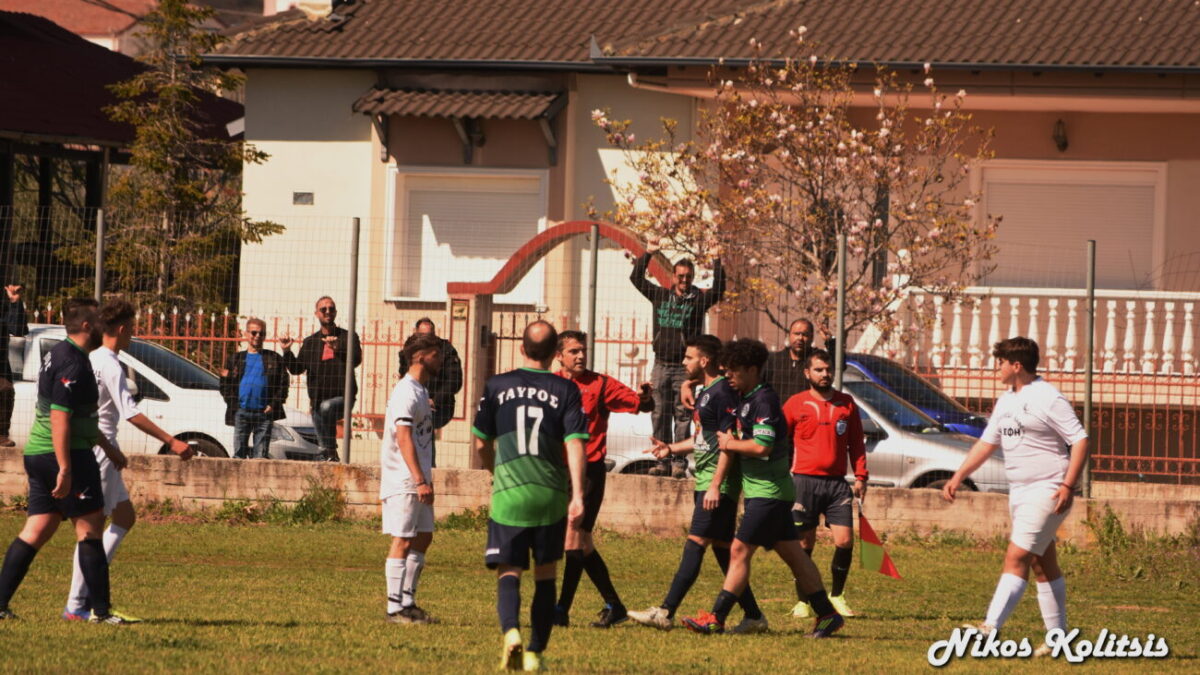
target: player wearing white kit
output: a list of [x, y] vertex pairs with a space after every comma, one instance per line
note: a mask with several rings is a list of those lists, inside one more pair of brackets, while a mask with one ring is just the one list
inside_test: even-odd
[[[119, 361], [119, 352], [127, 348], [132, 340], [136, 311], [131, 304], [123, 300], [111, 300], [98, 310], [97, 322], [102, 334], [102, 344], [90, 353], [89, 357], [98, 387], [98, 429], [113, 447], [119, 449], [117, 438], [119, 422], [127, 420], [140, 430], [162, 442], [164, 446], [184, 460], [190, 459], [194, 452], [187, 443], [174, 438], [151, 421], [139, 410], [126, 384], [125, 372]], [[116, 465], [99, 445], [92, 449], [99, 464], [105, 515], [111, 519], [102, 536], [103, 548], [110, 563], [123, 538], [136, 522], [136, 514], [121, 473], [125, 466], [124, 457], [117, 455], [122, 464]], [[65, 620], [88, 620], [91, 608], [77, 549], [71, 588], [63, 615]], [[138, 619], [112, 610], [112, 614], [134, 623]]]
[[387, 617], [393, 623], [433, 623], [433, 619], [415, 603], [415, 595], [434, 528], [432, 472], [434, 426], [429, 392], [425, 386], [441, 367], [441, 340], [429, 334], [414, 334], [406, 341], [403, 352], [410, 369], [393, 390], [388, 401], [380, 460], [381, 472], [380, 498], [383, 503], [383, 533], [393, 536], [385, 567], [387, 585]]
[[[1002, 574], [980, 630], [985, 633], [1001, 629], [1025, 590], [1031, 566], [1038, 580], [1038, 600], [1046, 629], [1066, 628], [1066, 587], [1056, 556], [1055, 533], [1068, 514], [1088, 452], [1087, 433], [1078, 420], [1070, 403], [1058, 390], [1035, 374], [1039, 358], [1039, 346], [1029, 338], [1015, 337], [996, 343], [993, 350], [1001, 382], [1010, 388], [999, 398], [981, 439], [977, 441], [960, 468], [943, 489], [944, 499], [953, 502], [959, 485], [998, 447], [1002, 446], [1008, 483], [1012, 531]], [[1049, 653], [1044, 644], [1037, 653]]]

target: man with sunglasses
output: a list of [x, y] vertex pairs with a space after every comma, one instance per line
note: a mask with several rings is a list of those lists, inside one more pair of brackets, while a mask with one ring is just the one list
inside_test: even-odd
[[[221, 392], [227, 406], [225, 423], [234, 427], [235, 459], [267, 459], [274, 421], [285, 418], [284, 403], [288, 395], [289, 377], [281, 356], [274, 351], [262, 349], [266, 334], [266, 322], [257, 318], [249, 318], [244, 333], [247, 349], [228, 356], [221, 374]], [[253, 448], [249, 445], [253, 435]]]
[[336, 306], [332, 298], [323, 295], [316, 303], [316, 316], [321, 328], [304, 339], [297, 355], [293, 355], [290, 349], [293, 339], [289, 336], [280, 337], [279, 344], [284, 351], [282, 357], [284, 365], [293, 376], [307, 373], [307, 388], [319, 443], [328, 461], [339, 461], [336, 439], [336, 424], [343, 417], [345, 406], [353, 407], [357, 391], [356, 378], [351, 379], [350, 401], [344, 401], [343, 381], [347, 359], [347, 348], [352, 346], [353, 366], [358, 367], [362, 360], [362, 350], [358, 336], [336, 325]]

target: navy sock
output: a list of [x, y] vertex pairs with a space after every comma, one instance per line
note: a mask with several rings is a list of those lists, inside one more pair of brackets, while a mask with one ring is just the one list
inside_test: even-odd
[[677, 609], [699, 575], [701, 569], [705, 547], [689, 538], [685, 542], [682, 556], [676, 573], [673, 579], [668, 593], [661, 606], [668, 610], [668, 615], [673, 618]]
[[623, 605], [611, 581], [607, 567], [597, 550], [593, 550], [590, 554], [583, 558], [583, 566], [592, 582], [606, 603], [611, 607], [617, 608]]
[[[748, 582], [746, 587], [738, 601], [746, 617], [753, 619], [759, 619], [763, 616], [749, 583]], [[714, 555], [723, 574], [727, 574], [730, 563], [731, 552], [729, 548], [721, 548], [714, 546], [712, 550]]]
[[498, 580], [497, 610], [499, 617], [502, 632], [507, 633], [509, 629], [519, 628], [520, 594], [520, 577], [516, 575], [501, 575]]
[[830, 595], [839, 596], [843, 594], [845, 582], [851, 567], [853, 550], [852, 547], [843, 548], [835, 547], [831, 564], [831, 591]]
[[738, 596], [723, 589], [720, 591], [714, 604], [712, 612], [723, 625], [728, 615], [738, 600]]
[[561, 593], [557, 605], [563, 612], [569, 614], [583, 571], [583, 552], [580, 548], [565, 551], [565, 560]]
[[7, 609], [9, 602], [24, 578], [38, 550], [18, 537], [11, 543], [4, 558], [3, 565], [0, 569], [0, 609]]
[[810, 604], [818, 617], [825, 616], [836, 612], [830, 602], [827, 594], [824, 590], [805, 596], [799, 592], [799, 581], [797, 584], [798, 594]]
[[535, 585], [535, 591], [531, 607], [531, 624], [532, 630], [528, 650], [532, 652], [543, 652], [548, 644], [553, 626], [555, 606], [555, 578], [544, 580], [536, 580]]
[[111, 612], [110, 598], [109, 566], [101, 539], [85, 539], [77, 543], [78, 548], [80, 567], [85, 581], [88, 587], [90, 604], [94, 614], [104, 616]]

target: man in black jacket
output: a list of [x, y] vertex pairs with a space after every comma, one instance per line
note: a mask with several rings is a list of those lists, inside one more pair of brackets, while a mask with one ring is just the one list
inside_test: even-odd
[[[225, 423], [235, 428], [234, 437], [235, 457], [243, 459], [269, 459], [269, 446], [274, 421], [285, 418], [284, 404], [288, 395], [289, 377], [280, 354], [262, 348], [266, 335], [266, 323], [259, 318], [251, 318], [247, 320], [244, 336], [248, 349], [227, 356], [221, 375], [221, 392], [227, 406]], [[248, 444], [253, 434], [253, 450]]]
[[28, 331], [24, 307], [21, 296], [22, 292], [21, 285], [12, 284], [4, 286], [9, 301], [0, 313], [0, 366], [0, 447], [14, 447], [15, 443], [9, 437], [11, 419], [15, 402], [14, 378], [8, 356], [8, 348], [9, 336], [21, 337], [27, 335]]
[[[659, 249], [658, 243], [649, 242], [645, 253], [636, 261], [631, 277], [632, 284], [652, 303], [654, 365], [651, 376], [655, 400], [652, 422], [655, 438], [665, 443], [678, 442], [689, 437], [691, 414], [681, 403], [679, 388], [687, 378], [682, 362], [687, 340], [703, 333], [705, 313], [722, 298], [725, 290], [725, 276], [719, 260], [713, 262], [713, 285], [709, 290], [694, 287], [695, 268], [691, 260], [683, 258], [674, 264], [671, 289], [659, 286], [646, 279], [646, 271], [652, 257]], [[665, 459], [649, 472], [653, 475], [671, 475], [677, 478], [686, 478], [687, 459], [677, 455], [675, 466], [671, 467], [671, 459]]]
[[362, 360], [362, 350], [358, 336], [336, 325], [336, 305], [330, 296], [323, 296], [316, 302], [316, 316], [320, 324], [320, 329], [303, 340], [298, 356], [292, 354], [290, 347], [293, 341], [290, 336], [281, 337], [279, 343], [283, 350], [282, 359], [288, 371], [295, 376], [307, 373], [307, 388], [319, 443], [328, 461], [339, 461], [336, 439], [336, 423], [343, 418], [345, 407], [353, 408], [357, 390], [356, 378], [351, 379], [351, 400], [345, 402], [343, 387], [348, 347], [353, 355], [353, 366], [358, 367]]
[[809, 352], [813, 349], [814, 327], [812, 322], [805, 318], [797, 318], [789, 326], [787, 347], [771, 354], [763, 371], [762, 379], [774, 389], [783, 404], [795, 394], [809, 389], [810, 383], [804, 373]]
[[[463, 387], [463, 373], [461, 359], [453, 345], [447, 340], [436, 336], [434, 323], [427, 317], [423, 317], [416, 322], [414, 334], [425, 334], [432, 335], [440, 341], [441, 369], [431, 377], [427, 386], [431, 400], [434, 430], [444, 427], [453, 417], [455, 409], [456, 395]], [[402, 349], [399, 354], [399, 371], [402, 376], [408, 372], [409, 365]], [[433, 466], [436, 466], [436, 444], [434, 445]]]

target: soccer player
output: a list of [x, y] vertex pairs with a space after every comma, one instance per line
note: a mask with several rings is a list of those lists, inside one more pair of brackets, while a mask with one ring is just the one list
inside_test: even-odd
[[[722, 347], [720, 340], [713, 335], [701, 335], [688, 339], [683, 363], [689, 378], [703, 383], [694, 411], [695, 437], [670, 444], [654, 439], [655, 447], [649, 451], [662, 458], [670, 454], [683, 455], [695, 451], [695, 503], [691, 525], [677, 572], [662, 604], [641, 612], [629, 612], [630, 618], [637, 623], [665, 630], [673, 627], [675, 613], [699, 574], [705, 550], [710, 545], [723, 575], [729, 570], [730, 548], [737, 522], [737, 507], [741, 486], [739, 460], [736, 456], [718, 451], [717, 432], [727, 432], [735, 426], [739, 397], [722, 375], [717, 361]], [[748, 585], [739, 600], [745, 615], [742, 622], [732, 630], [736, 633], [764, 632], [768, 626]]]
[[[868, 477], [864, 437], [858, 409], [851, 395], [833, 390], [833, 359], [828, 352], [818, 349], [808, 353], [804, 374], [810, 384], [810, 389], [796, 394], [787, 400], [783, 408], [794, 450], [791, 470], [796, 494], [793, 517], [801, 537], [801, 544], [810, 557], [815, 545], [817, 526], [822, 515], [832, 532], [835, 547], [831, 564], [832, 581], [830, 599], [837, 612], [846, 618], [854, 616], [844, 597], [845, 582], [851, 567], [853, 548], [853, 499], [865, 497]], [[812, 607], [802, 600], [792, 611], [795, 616], [806, 619], [813, 616]], [[852, 487], [846, 483], [847, 456], [853, 466], [855, 481]]]
[[383, 533], [393, 536], [385, 568], [387, 587], [387, 613], [389, 621], [395, 623], [434, 623], [433, 619], [415, 603], [415, 593], [434, 531], [432, 472], [434, 423], [427, 384], [440, 368], [442, 361], [440, 340], [433, 336], [417, 333], [407, 339], [404, 348], [408, 371], [392, 390], [387, 406], [384, 437], [381, 447], [381, 472], [380, 497], [383, 503]]
[[[1038, 601], [1046, 629], [1067, 628], [1065, 582], [1056, 557], [1055, 534], [1072, 506], [1073, 494], [1087, 459], [1088, 437], [1065, 396], [1035, 373], [1040, 359], [1038, 343], [1024, 337], [1014, 337], [995, 343], [992, 354], [996, 361], [1000, 382], [1009, 388], [999, 397], [983, 434], [943, 490], [943, 498], [952, 503], [960, 486], [998, 447], [1002, 447], [1008, 484], [1012, 531], [1001, 576], [982, 625], [976, 627], [986, 634], [1001, 629], [1025, 591], [1031, 566], [1038, 581]], [[1044, 644], [1036, 653], [1049, 653]]]
[[712, 610], [683, 620], [689, 629], [703, 634], [722, 633], [727, 616], [749, 584], [750, 560], [759, 546], [775, 550], [792, 571], [798, 596], [811, 604], [818, 614], [811, 637], [821, 638], [830, 636], [844, 625], [844, 620], [831, 605], [816, 567], [801, 546], [791, 512], [794, 499], [794, 488], [788, 466], [791, 443], [778, 397], [770, 387], [761, 382], [761, 372], [768, 356], [767, 347], [757, 340], [743, 338], [726, 343], [719, 358], [731, 385], [741, 396], [736, 414], [739, 439], [726, 432], [717, 432], [719, 450], [740, 454], [745, 511], [732, 546], [730, 567]]
[[[111, 446], [118, 449], [118, 424], [125, 419], [185, 461], [195, 454], [188, 444], [171, 436], [141, 413], [127, 387], [125, 372], [119, 361], [119, 352], [128, 348], [133, 336], [136, 309], [125, 300], [111, 300], [98, 311], [97, 324], [101, 334], [101, 344], [88, 355], [98, 389], [98, 424], [100, 432]], [[103, 515], [112, 519], [102, 536], [103, 552], [110, 564], [118, 547], [136, 522], [136, 514], [121, 472], [100, 445], [92, 448], [99, 467], [103, 500]], [[90, 614], [89, 593], [77, 548], [71, 588], [62, 617], [67, 620], [87, 620]], [[111, 609], [110, 614], [121, 616], [131, 623], [139, 620]]]
[[606, 604], [591, 627], [607, 628], [627, 620], [627, 612], [611, 580], [607, 566], [595, 546], [592, 534], [604, 496], [607, 472], [605, 461], [608, 418], [612, 412], [645, 412], [655, 408], [650, 383], [643, 384], [639, 394], [619, 381], [587, 369], [586, 333], [570, 330], [559, 333], [557, 356], [561, 369], [556, 373], [578, 385], [588, 425], [587, 432], [584, 507], [584, 514], [578, 529], [569, 529], [566, 536], [564, 573], [561, 591], [555, 610], [555, 625], [569, 626], [569, 614], [582, 573], [586, 572]]
[[124, 468], [126, 458], [100, 434], [97, 415], [98, 397], [97, 384], [87, 355], [100, 341], [94, 300], [69, 300], [62, 309], [67, 337], [42, 357], [34, 424], [24, 451], [24, 463], [29, 482], [28, 515], [24, 528], [11, 544], [0, 567], [0, 620], [16, 618], [8, 606], [40, 548], [49, 541], [64, 518], [70, 518], [75, 529], [80, 567], [90, 590], [92, 614], [90, 622], [120, 625], [129, 622], [111, 612], [108, 564], [102, 541], [104, 503], [99, 466], [91, 449], [98, 444], [105, 448], [113, 464]]
[[[578, 529], [584, 513], [585, 450], [587, 422], [578, 386], [547, 371], [557, 349], [558, 333], [550, 323], [539, 320], [526, 326], [521, 344], [526, 366], [488, 378], [472, 429], [482, 464], [494, 472], [492, 497], [485, 562], [498, 573], [497, 609], [503, 634], [502, 670], [541, 670], [541, 654], [549, 642], [554, 620], [556, 562], [562, 557], [567, 529]], [[521, 572], [529, 568], [532, 551], [535, 587], [531, 608], [532, 635], [528, 646], [523, 648], [519, 625]]]

